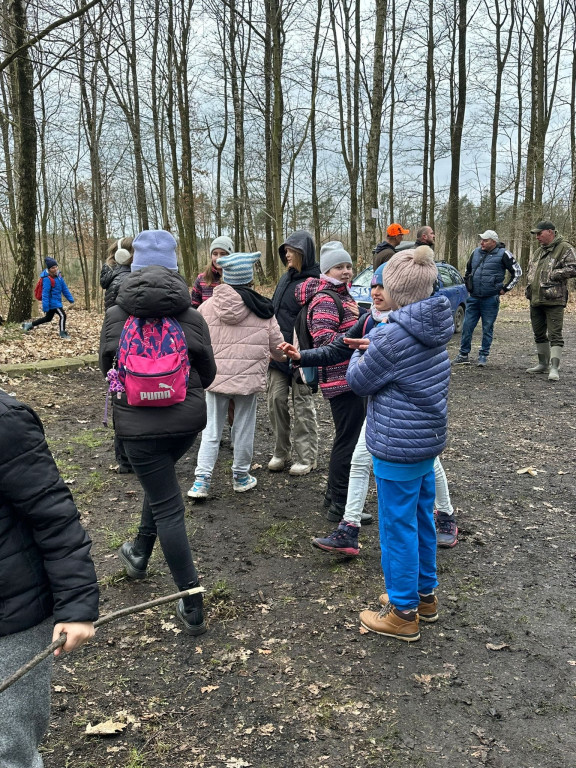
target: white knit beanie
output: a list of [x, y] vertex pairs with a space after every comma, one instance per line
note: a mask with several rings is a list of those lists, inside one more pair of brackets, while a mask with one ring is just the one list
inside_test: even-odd
[[209, 252], [210, 256], [215, 249], [221, 249], [225, 251], [229, 254], [234, 253], [234, 246], [233, 242], [230, 237], [224, 236], [219, 236], [214, 239], [210, 245]]
[[333, 267], [340, 264], [347, 263], [352, 264], [352, 260], [350, 255], [344, 248], [342, 243], [338, 241], [331, 241], [322, 245], [320, 252], [320, 269], [322, 274], [325, 274]]
[[428, 298], [432, 294], [434, 283], [437, 278], [437, 270], [432, 249], [425, 244], [414, 249], [407, 249], [394, 254], [387, 263], [387, 267], [382, 273], [382, 284], [389, 294], [391, 299], [400, 307]]

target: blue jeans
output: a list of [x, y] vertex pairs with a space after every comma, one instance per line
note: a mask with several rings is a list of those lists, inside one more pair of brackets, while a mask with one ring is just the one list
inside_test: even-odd
[[470, 295], [466, 302], [466, 312], [461, 337], [460, 354], [466, 355], [470, 352], [473, 332], [480, 319], [482, 320], [482, 341], [479, 354], [488, 357], [493, 338], [493, 328], [499, 311], [500, 297], [497, 295], [484, 298], [477, 298]]
[[435, 477], [433, 469], [425, 475], [409, 481], [396, 481], [376, 478], [378, 497], [379, 527], [381, 550], [381, 559], [386, 589], [391, 603], [400, 610], [415, 610], [419, 603], [419, 594], [430, 594], [438, 585], [436, 574], [436, 533], [434, 519]]

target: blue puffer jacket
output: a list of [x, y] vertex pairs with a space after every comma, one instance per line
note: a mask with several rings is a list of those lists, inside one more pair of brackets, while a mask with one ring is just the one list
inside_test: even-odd
[[415, 463], [437, 456], [445, 448], [447, 424], [447, 397], [450, 374], [450, 363], [445, 346], [452, 336], [454, 328], [449, 300], [437, 294], [429, 298], [406, 306], [391, 313], [387, 322], [371, 334], [371, 344], [364, 354], [355, 352], [349, 365], [347, 376], [348, 383], [356, 394], [363, 396], [370, 395], [368, 403], [366, 441], [370, 453], [383, 460], [405, 464]]
[[42, 301], [42, 308], [45, 313], [53, 309], [62, 308], [62, 293], [70, 303], [74, 303], [74, 299], [64, 279], [59, 272], [54, 279], [54, 286], [52, 286], [52, 282], [49, 278], [48, 270], [44, 270], [40, 276], [43, 280]]

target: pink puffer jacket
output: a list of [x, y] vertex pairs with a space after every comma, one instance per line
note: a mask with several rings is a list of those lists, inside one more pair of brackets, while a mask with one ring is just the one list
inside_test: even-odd
[[[266, 377], [270, 356], [279, 361], [284, 359], [283, 353], [276, 349], [284, 340], [276, 319], [273, 315], [268, 318], [260, 317], [248, 308], [240, 294], [232, 287], [224, 283], [215, 287], [213, 296], [198, 307], [198, 311], [202, 314], [208, 325], [217, 368], [216, 379], [207, 389], [214, 393], [246, 395], [266, 391]], [[251, 299], [266, 313], [267, 307], [272, 311], [270, 301], [250, 290]]]

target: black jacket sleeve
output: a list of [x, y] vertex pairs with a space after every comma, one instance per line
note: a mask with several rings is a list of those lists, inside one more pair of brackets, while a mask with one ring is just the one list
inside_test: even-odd
[[[353, 354], [354, 350], [344, 343], [342, 336], [331, 343], [316, 349], [304, 350], [300, 350], [301, 358], [297, 365], [301, 367], [316, 366], [328, 366], [337, 364], [349, 360]], [[348, 338], [362, 338], [364, 334], [364, 329], [366, 322], [365, 314], [361, 314], [356, 323], [343, 335]]]
[[[98, 588], [96, 574], [90, 554], [91, 540], [79, 521], [79, 514], [69, 489], [61, 478], [45, 439], [41, 422], [33, 410], [18, 402], [14, 406], [3, 409], [0, 418], [0, 496], [15, 518], [15, 524], [24, 524], [22, 531], [24, 541], [30, 530], [34, 545], [20, 562], [22, 569], [21, 575], [27, 574], [32, 557], [38, 551], [53, 598], [55, 622], [70, 621], [94, 621], [98, 616]], [[41, 569], [37, 575], [37, 589], [41, 588], [44, 576]], [[18, 573], [10, 572], [10, 578], [19, 579]]]

